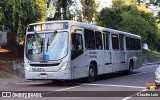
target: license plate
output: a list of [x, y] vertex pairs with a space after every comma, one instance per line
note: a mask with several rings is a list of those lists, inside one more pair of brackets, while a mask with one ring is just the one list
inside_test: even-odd
[[44, 72], [46, 70], [43, 68], [32, 68], [32, 71], [35, 72]]
[[40, 78], [47, 78], [49, 76], [47, 75], [40, 75]]

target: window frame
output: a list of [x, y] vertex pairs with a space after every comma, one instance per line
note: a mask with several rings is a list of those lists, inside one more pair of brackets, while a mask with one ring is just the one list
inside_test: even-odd
[[[72, 33], [71, 36], [72, 40], [71, 38], [72, 43], [71, 41], [72, 45], [71, 52], [71, 59], [73, 60], [79, 56], [83, 54], [84, 50], [83, 44], [84, 46], [83, 41], [83, 39], [82, 34], [78, 33]], [[77, 39], [77, 37], [75, 36], [80, 36], [81, 40], [80, 38], [81, 41], [78, 43], [81, 43], [81, 49], [76, 49], [78, 48], [74, 49], [73, 48], [74, 42], [73, 44], [74, 40], [72, 39], [76, 37]]]
[[[95, 50], [96, 48], [96, 44], [95, 31], [90, 29], [84, 29], [84, 37], [85, 44], [84, 42], [86, 50]], [[91, 34], [92, 34], [92, 38], [89, 37], [91, 36], [87, 34]], [[90, 32], [89, 31], [91, 32], [92, 30], [92, 33], [88, 33]], [[86, 33], [85, 33], [87, 30], [88, 32]]]
[[[98, 31], [96, 31], [94, 32], [95, 36], [95, 41], [96, 43], [95, 44], [96, 48], [94, 49], [99, 50], [103, 50], [104, 49], [103, 44], [102, 32]], [[97, 46], [97, 39], [99, 41], [101, 42], [101, 45], [98, 45], [99, 46], [101, 46], [101, 48], [98, 48]], [[100, 37], [102, 39], [99, 39]], [[99, 35], [99, 38], [98, 37]], [[99, 42], [98, 43], [99, 44]]]
[[[119, 50], [120, 49], [119, 42], [119, 35], [114, 33], [112, 35], [111, 33], [112, 42], [112, 49], [115, 50]], [[114, 42], [113, 39], [113, 35], [116, 35], [117, 39], [115, 42]], [[116, 41], [117, 43], [116, 47], [117, 46], [118, 47], [114, 48], [115, 43]], [[113, 45], [113, 41], [114, 43]]]

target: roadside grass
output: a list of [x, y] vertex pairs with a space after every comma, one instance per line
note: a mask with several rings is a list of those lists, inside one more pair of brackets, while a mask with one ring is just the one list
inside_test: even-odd
[[160, 52], [154, 51], [143, 49], [142, 51], [144, 56], [149, 58], [160, 57]]

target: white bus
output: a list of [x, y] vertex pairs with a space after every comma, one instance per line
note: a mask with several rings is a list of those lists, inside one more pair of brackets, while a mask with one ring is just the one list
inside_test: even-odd
[[97, 26], [74, 21], [50, 21], [48, 22], [36, 23], [28, 25], [26, 33], [25, 49], [24, 54], [25, 78], [34, 80], [35, 79], [39, 79], [62, 80], [69, 80], [81, 78], [88, 77], [89, 82], [92, 82], [96, 80], [97, 75], [121, 71], [123, 72], [132, 73], [133, 69], [138, 68], [142, 66], [142, 55], [141, 38], [140, 36], [124, 32], [107, 28]]

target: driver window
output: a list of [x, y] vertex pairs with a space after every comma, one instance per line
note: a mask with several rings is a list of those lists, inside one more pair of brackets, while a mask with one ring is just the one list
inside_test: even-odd
[[82, 37], [82, 35], [74, 33], [75, 35], [74, 40], [72, 37], [72, 50], [83, 50]]
[[72, 34], [72, 48], [71, 53], [72, 51], [72, 57], [71, 55], [72, 60], [76, 58], [82, 54], [83, 54], [83, 48], [82, 35], [81, 34], [73, 33]]

